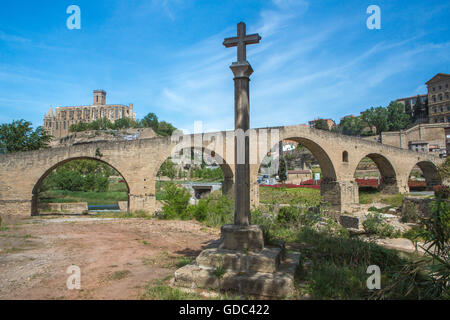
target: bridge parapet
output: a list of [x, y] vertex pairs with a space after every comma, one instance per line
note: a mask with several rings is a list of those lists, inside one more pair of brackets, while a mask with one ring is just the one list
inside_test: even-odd
[[[28, 152], [0, 155], [0, 213], [9, 212], [29, 212], [36, 207], [38, 187], [44, 178], [54, 169], [65, 162], [75, 159], [95, 159], [109, 164], [122, 175], [129, 188], [129, 206], [132, 211], [140, 210], [155, 211], [155, 184], [157, 172], [164, 161], [182, 147], [179, 142], [184, 140], [190, 148], [198, 147], [205, 151], [207, 155], [223, 160], [221, 166], [225, 173], [226, 180], [223, 187], [229, 194], [233, 192], [234, 161], [234, 130], [200, 134], [182, 135], [178, 137], [157, 137], [127, 141], [97, 142]], [[260, 164], [267, 153], [275, 150], [279, 141], [289, 139], [297, 141], [309, 149], [319, 162], [325, 183], [322, 188], [323, 199], [342, 211], [358, 202], [358, 191], [354, 179], [354, 173], [361, 159], [368, 156], [375, 161], [382, 175], [383, 189], [387, 192], [408, 192], [408, 176], [414, 166], [418, 164], [426, 176], [429, 187], [441, 182], [436, 174], [436, 166], [445, 161], [433, 155], [424, 154], [365, 140], [301, 126], [284, 126], [266, 128], [252, 129], [247, 134], [250, 140], [251, 153], [251, 195], [252, 205], [258, 205], [258, 188], [256, 180]]]

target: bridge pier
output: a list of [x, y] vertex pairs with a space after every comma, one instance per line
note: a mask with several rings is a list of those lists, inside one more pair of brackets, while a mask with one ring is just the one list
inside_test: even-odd
[[9, 215], [7, 214], [22, 215], [26, 215], [28, 216], [32, 210], [32, 201], [30, 200], [23, 200], [17, 199], [19, 200], [0, 200], [0, 214], [4, 214]]
[[439, 178], [434, 179], [426, 180], [426, 190], [429, 191], [434, 191], [434, 187], [439, 185], [443, 183], [442, 182]]
[[141, 210], [145, 211], [151, 214], [155, 213], [156, 203], [156, 197], [153, 195], [140, 195], [130, 194], [129, 196], [128, 207], [128, 211], [131, 212], [135, 212]]
[[321, 183], [321, 192], [322, 200], [325, 204], [329, 204], [332, 209], [342, 212], [352, 212], [354, 207], [358, 205], [359, 199], [358, 184], [354, 181], [336, 181], [324, 179]]
[[[380, 183], [379, 188], [378, 188], [381, 193], [388, 194], [394, 194], [402, 192], [401, 188], [399, 187], [397, 179], [394, 177], [382, 177]], [[403, 190], [404, 193], [408, 190]]]
[[222, 194], [225, 196], [233, 197], [234, 195], [234, 181], [233, 177], [225, 177], [225, 178], [222, 184]]

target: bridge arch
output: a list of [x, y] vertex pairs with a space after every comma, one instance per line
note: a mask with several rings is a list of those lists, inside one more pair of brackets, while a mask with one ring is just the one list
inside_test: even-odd
[[322, 175], [324, 180], [336, 181], [337, 177], [335, 167], [332, 161], [327, 153], [318, 142], [316, 142], [308, 138], [303, 137], [299, 137], [293, 136], [295, 137], [287, 137], [280, 141], [272, 147], [274, 148], [278, 146], [278, 144], [284, 140], [291, 140], [296, 142], [302, 145], [308, 149], [312, 154], [318, 162], [320, 167], [322, 171]]
[[106, 161], [102, 160], [98, 158], [85, 156], [80, 156], [78, 157], [74, 157], [68, 158], [58, 162], [58, 163], [54, 164], [49, 168], [44, 171], [44, 172], [38, 179], [34, 184], [32, 191], [31, 212], [32, 217], [39, 214], [38, 205], [38, 195], [40, 187], [45, 179], [48, 175], [59, 167], [63, 165], [72, 161], [79, 160], [91, 160], [99, 162], [109, 166], [117, 172], [122, 178], [127, 187], [128, 198], [127, 201], [128, 202], [127, 211], [130, 211], [130, 186], [128, 182], [122, 173], [113, 165]]
[[[302, 136], [291, 135], [284, 137], [270, 149], [271, 153], [275, 150], [282, 150], [279, 147], [280, 143], [285, 140], [295, 141], [308, 149], [319, 164], [321, 170], [322, 176], [320, 188], [323, 202], [327, 203], [336, 208], [340, 207], [341, 203], [340, 192], [338, 189], [340, 188], [337, 182], [337, 176], [335, 166], [333, 162], [327, 153], [318, 142], [316, 142], [311, 139]], [[260, 163], [256, 166], [257, 168], [256, 172], [252, 172], [251, 182], [253, 184], [257, 183], [256, 180], [264, 161], [264, 159], [260, 159]]]
[[[183, 152], [189, 152], [190, 154], [186, 159], [189, 162], [186, 164], [197, 164], [193, 161], [196, 160], [198, 164], [201, 164], [203, 159], [208, 164], [212, 162], [216, 162], [221, 169], [223, 173], [224, 177], [222, 184], [222, 194], [227, 196], [234, 197], [234, 166], [227, 163], [223, 156], [216, 151], [210, 149], [206, 147], [196, 148], [198, 147], [189, 146], [191, 147], [177, 147], [176, 151]], [[159, 158], [158, 162], [155, 167], [154, 177], [154, 183], [156, 184], [158, 172], [165, 161], [169, 160], [174, 153], [171, 151], [166, 153]], [[195, 149], [202, 154], [200, 158], [192, 155]], [[183, 158], [179, 159], [182, 165], [183, 163]], [[157, 189], [155, 186], [155, 195]]]
[[369, 153], [360, 158], [360, 159], [353, 171], [355, 176], [359, 164], [364, 160], [362, 159], [368, 158], [374, 162], [380, 174], [378, 190], [384, 193], [398, 193], [399, 191], [398, 181], [397, 174], [396, 170], [392, 162], [385, 156], [381, 154], [377, 153]]
[[417, 167], [419, 167], [422, 172], [424, 179], [425, 177], [426, 186], [426, 190], [431, 191], [432, 191], [434, 186], [442, 184], [442, 180], [439, 174], [439, 172], [437, 166], [431, 161], [427, 160], [423, 160], [418, 162], [411, 167], [410, 170], [407, 171], [408, 175], [408, 180], [409, 178], [411, 173], [417, 165]]

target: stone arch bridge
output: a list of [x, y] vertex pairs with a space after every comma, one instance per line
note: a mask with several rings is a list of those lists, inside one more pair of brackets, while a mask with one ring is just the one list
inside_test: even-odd
[[[0, 155], [0, 213], [27, 214], [37, 214], [37, 195], [40, 184], [49, 173], [63, 163], [76, 159], [96, 159], [110, 165], [120, 173], [126, 182], [129, 190], [128, 211], [144, 210], [153, 213], [155, 208], [155, 185], [157, 172], [164, 161], [182, 149], [181, 145], [190, 145], [199, 147], [220, 162], [225, 176], [223, 187], [225, 193], [232, 192], [234, 176], [234, 132], [229, 131], [211, 133], [187, 135], [175, 137], [160, 137], [127, 141], [102, 142], [88, 143], [59, 148], [45, 149], [37, 151]], [[433, 155], [415, 152], [373, 142], [298, 125], [256, 129], [251, 129], [247, 136], [250, 140], [251, 151], [250, 170], [251, 203], [255, 206], [259, 204], [257, 178], [260, 165], [268, 150], [275, 149], [279, 141], [287, 139], [296, 141], [308, 148], [319, 162], [323, 177], [321, 187], [322, 199], [337, 210], [351, 212], [358, 203], [358, 187], [354, 179], [355, 170], [361, 160], [367, 156], [375, 162], [381, 174], [381, 191], [388, 193], [409, 192], [408, 181], [411, 170], [417, 165], [422, 169], [428, 187], [441, 183], [436, 168], [443, 160]]]

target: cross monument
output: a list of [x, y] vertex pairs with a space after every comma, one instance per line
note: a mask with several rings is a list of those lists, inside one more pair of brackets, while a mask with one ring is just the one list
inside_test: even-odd
[[[237, 47], [237, 62], [233, 62], [230, 67], [234, 75], [235, 93], [235, 132], [241, 130], [245, 133], [250, 128], [249, 113], [249, 86], [250, 76], [254, 71], [246, 59], [246, 46], [252, 44], [256, 44], [260, 42], [261, 38], [258, 34], [246, 35], [246, 27], [245, 23], [241, 22], [237, 26], [237, 37], [226, 38], [222, 44], [226, 47]], [[244, 150], [242, 150], [242, 144], [237, 143], [237, 134], [235, 140], [235, 210], [234, 225], [247, 226], [250, 224], [250, 177], [249, 154], [249, 137], [245, 135]], [[238, 160], [244, 158], [238, 156], [244, 152], [245, 157], [245, 162], [240, 164]]]

